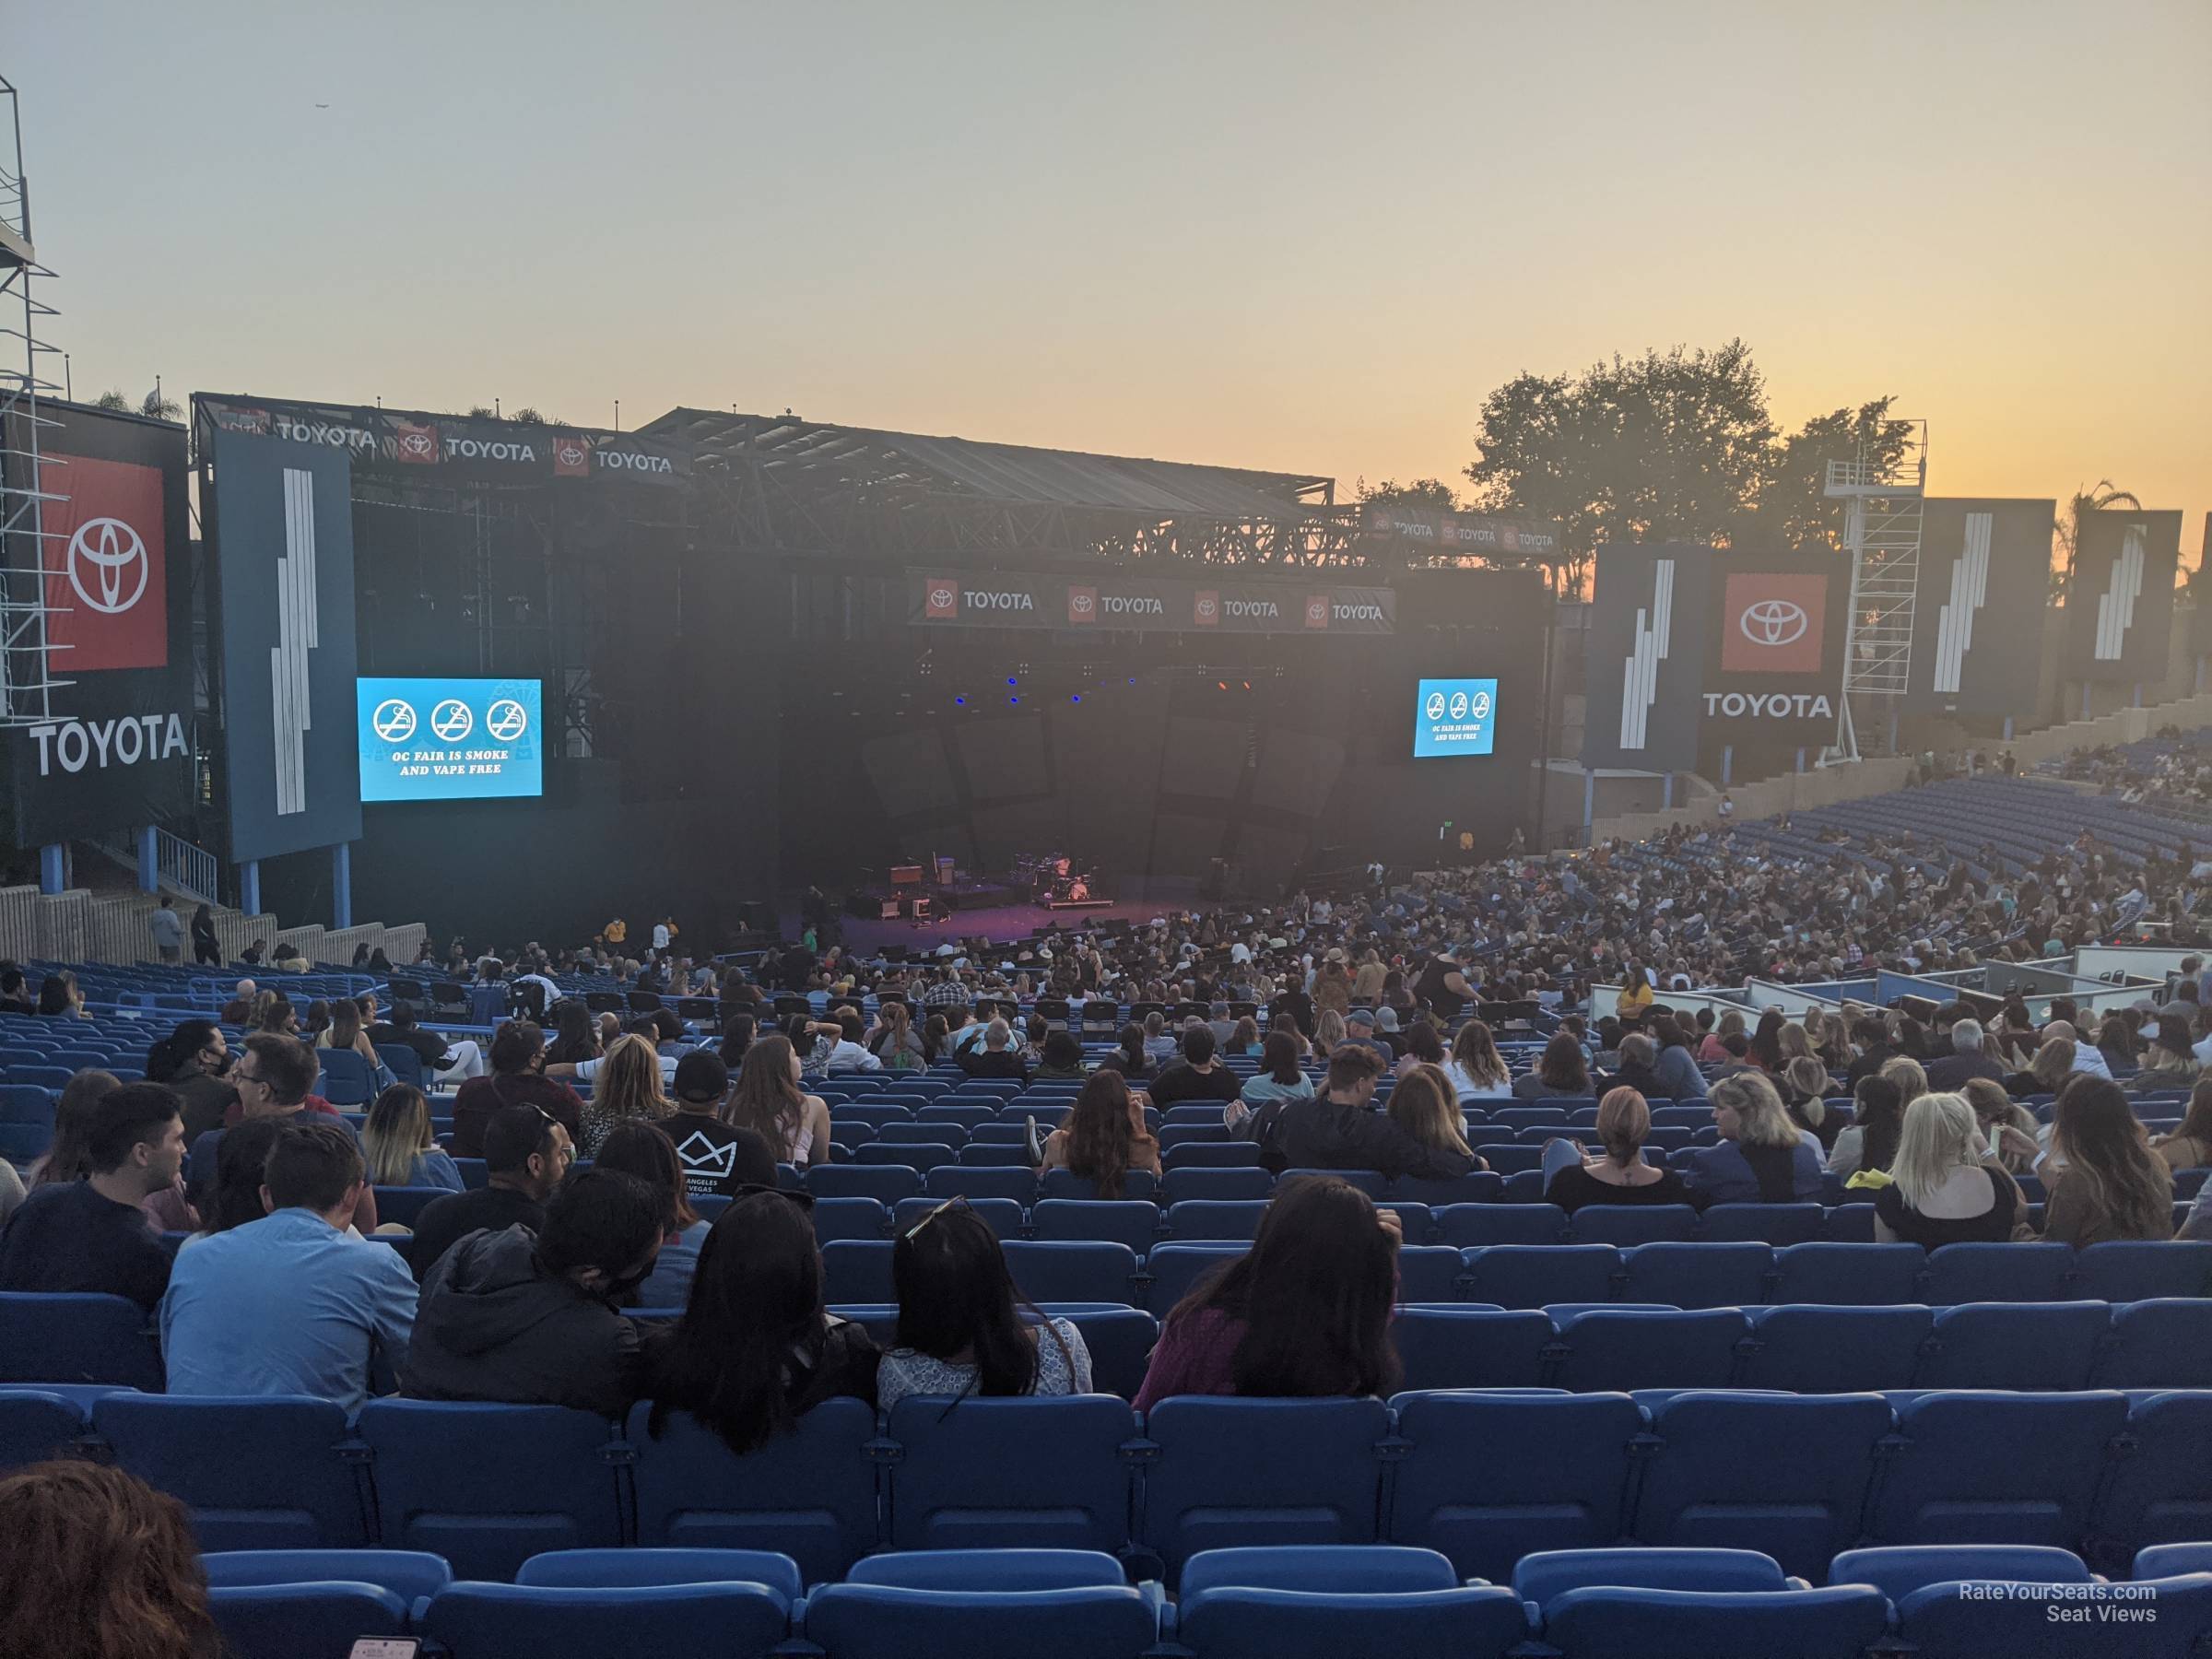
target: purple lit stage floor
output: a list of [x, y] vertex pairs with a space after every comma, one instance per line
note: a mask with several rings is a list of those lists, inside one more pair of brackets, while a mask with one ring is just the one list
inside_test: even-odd
[[[1056, 922], [1063, 933], [1075, 933], [1115, 919], [1142, 923], [1194, 902], [1191, 892], [1180, 896], [1119, 900], [1111, 906], [1094, 910], [1051, 912], [1041, 904], [1022, 903], [961, 909], [950, 916], [920, 924], [903, 918], [890, 921], [841, 916], [842, 939], [849, 949], [866, 955], [884, 946], [904, 945], [912, 951], [935, 948], [941, 943], [980, 935], [998, 944], [1028, 940], [1034, 930]], [[795, 905], [786, 904], [780, 919], [785, 937], [796, 937], [801, 928]]]

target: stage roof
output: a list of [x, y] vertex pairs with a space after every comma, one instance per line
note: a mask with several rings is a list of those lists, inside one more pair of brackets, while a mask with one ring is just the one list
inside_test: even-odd
[[771, 470], [882, 487], [903, 485], [928, 493], [1023, 505], [1100, 509], [1159, 517], [1197, 516], [1238, 521], [1279, 519], [1334, 503], [1334, 479], [1328, 476], [1284, 474], [1081, 453], [814, 423], [790, 416], [768, 417], [678, 407], [641, 429], [649, 436], [689, 441], [705, 455], [741, 456]]

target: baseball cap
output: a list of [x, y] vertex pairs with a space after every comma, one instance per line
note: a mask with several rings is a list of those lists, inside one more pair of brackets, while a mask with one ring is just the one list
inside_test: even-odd
[[1354, 1024], [1365, 1025], [1371, 1030], [1375, 1024], [1375, 1015], [1371, 1010], [1364, 1008], [1351, 1008], [1345, 1016], [1347, 1025]]
[[729, 1068], [719, 1054], [711, 1049], [698, 1048], [684, 1054], [678, 1062], [674, 1077], [674, 1090], [679, 1100], [702, 1102], [717, 1100], [727, 1091], [729, 1085]]

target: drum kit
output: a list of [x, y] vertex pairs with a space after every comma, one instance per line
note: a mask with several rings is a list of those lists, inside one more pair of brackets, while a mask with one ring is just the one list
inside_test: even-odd
[[1015, 862], [1015, 873], [1018, 882], [1027, 882], [1035, 902], [1047, 903], [1061, 900], [1081, 903], [1089, 900], [1096, 877], [1095, 871], [1081, 869], [1071, 856], [1058, 852], [1041, 854], [1018, 854]]

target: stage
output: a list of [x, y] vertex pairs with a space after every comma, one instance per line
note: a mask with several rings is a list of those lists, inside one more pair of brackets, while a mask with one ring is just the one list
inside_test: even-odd
[[[1026, 901], [962, 909], [953, 914], [921, 923], [906, 919], [882, 920], [844, 915], [836, 918], [844, 945], [853, 953], [868, 957], [884, 947], [903, 946], [912, 953], [934, 952], [940, 944], [981, 936], [997, 945], [1028, 941], [1035, 930], [1055, 923], [1064, 935], [1093, 930], [1113, 922], [1139, 924], [1198, 902], [1196, 882], [1155, 879], [1147, 885], [1151, 897], [1124, 898], [1093, 909], [1051, 911], [1043, 904]], [[803, 927], [796, 900], [787, 900], [779, 912], [782, 929], [786, 938], [797, 938]]]

